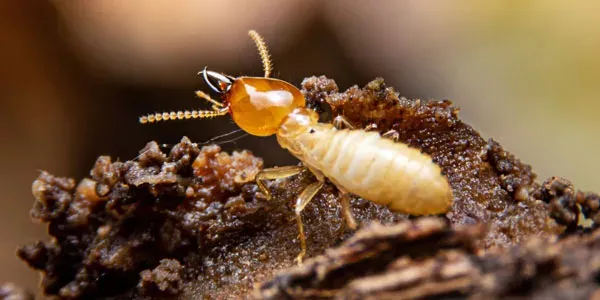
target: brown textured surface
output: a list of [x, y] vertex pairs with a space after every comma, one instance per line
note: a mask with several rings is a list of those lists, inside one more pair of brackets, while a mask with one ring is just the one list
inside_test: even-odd
[[[268, 201], [256, 197], [257, 188], [253, 181], [256, 174], [262, 167], [262, 160], [247, 152], [222, 153], [217, 145], [199, 148], [184, 137], [168, 154], [162, 152], [155, 142], [149, 143], [135, 161], [113, 162], [107, 157], [99, 157], [89, 177], [79, 182], [42, 173], [32, 186], [35, 200], [32, 216], [48, 224], [51, 240], [22, 247], [18, 255], [33, 267], [44, 272], [43, 287], [46, 293], [68, 298], [95, 297], [145, 298], [174, 296], [187, 299], [205, 296], [214, 298], [247, 297], [254, 286], [271, 279], [274, 272], [291, 267], [299, 249], [292, 207], [293, 199], [307, 183], [314, 180], [309, 173], [269, 183], [275, 199]], [[568, 184], [536, 184], [530, 167], [506, 152], [494, 140], [486, 141], [473, 129], [458, 119], [458, 110], [448, 101], [423, 101], [400, 98], [378, 78], [363, 88], [353, 87], [340, 94], [334, 81], [323, 77], [311, 77], [302, 83], [309, 105], [320, 108], [324, 116], [342, 114], [359, 128], [375, 122], [381, 132], [396, 128], [400, 134], [400, 140], [429, 153], [442, 168], [454, 190], [454, 208], [444, 217], [451, 225], [472, 225], [456, 231], [438, 224], [426, 234], [444, 234], [458, 237], [448, 241], [448, 246], [469, 258], [478, 249], [504, 248], [537, 236], [551, 239], [560, 233], [586, 232], [578, 225], [580, 215], [593, 220], [598, 218], [598, 195], [577, 192]], [[327, 185], [303, 212], [309, 248], [308, 257], [315, 256], [347, 239], [352, 234], [343, 226], [335, 187]], [[356, 219], [364, 224], [371, 220], [391, 224], [408, 218], [361, 199], [352, 199], [352, 209]], [[424, 243], [419, 253], [436, 258], [441, 246]], [[402, 253], [392, 252], [391, 256], [381, 257], [381, 266]], [[356, 280], [368, 273], [352, 273]], [[583, 214], [573, 214], [580, 205]], [[460, 239], [466, 235], [473, 240]], [[369, 245], [377, 248], [378, 242]]]
[[484, 299], [525, 297], [536, 299], [587, 299], [599, 291], [598, 280], [600, 273], [600, 230], [589, 236], [574, 236], [556, 242], [535, 236], [518, 247], [512, 247], [506, 251], [491, 251], [487, 253], [477, 253], [476, 241], [484, 236], [484, 225], [463, 225], [450, 228], [441, 220], [424, 218], [416, 221], [406, 221], [390, 226], [372, 225], [359, 231], [339, 247], [308, 261], [302, 266], [285, 271], [255, 291], [255, 297], [265, 299], [307, 298], [368, 299], [422, 299], [427, 297], [461, 299], [467, 298]]
[[168, 295], [177, 295], [181, 290], [181, 286], [183, 266], [175, 259], [162, 259], [159, 264], [155, 269], [142, 271], [140, 274], [140, 280], [138, 287], [140, 294], [145, 295], [161, 294]]

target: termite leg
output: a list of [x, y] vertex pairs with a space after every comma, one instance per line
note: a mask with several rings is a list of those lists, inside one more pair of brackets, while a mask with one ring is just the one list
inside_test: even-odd
[[372, 123], [368, 125], [363, 129], [366, 131], [370, 131], [378, 128], [378, 127], [376, 123]]
[[266, 180], [271, 180], [289, 177], [298, 174], [306, 168], [302, 166], [286, 166], [284, 167], [269, 168], [261, 171], [256, 175], [256, 182], [259, 188], [266, 198], [267, 200], [271, 200], [271, 194], [264, 182]]
[[[207, 94], [200, 90], [195, 92], [198, 97], [206, 100], [214, 105], [213, 108], [215, 110], [219, 110], [217, 108], [224, 107], [223, 106], [223, 104], [213, 99]], [[214, 107], [218, 107], [216, 108]]]
[[350, 198], [349, 193], [341, 189], [340, 190], [340, 196], [342, 208], [342, 213], [343, 217], [345, 220], [348, 227], [349, 228], [353, 230], [357, 228], [357, 224], [355, 220], [351, 211], [350, 202]]
[[[383, 138], [387, 138], [393, 140], [394, 142], [398, 142], [399, 140], [399, 134], [396, 130], [392, 129], [386, 132], [381, 135]], [[366, 131], [376, 130], [378, 127], [376, 123], [372, 123], [368, 125], [363, 129]]]
[[338, 129], [348, 128], [350, 129], [354, 129], [354, 126], [344, 117], [345, 116], [339, 115], [334, 118], [333, 123], [334, 127]]
[[399, 134], [396, 130], [392, 129], [382, 134], [382, 137], [391, 139], [392, 140], [395, 142], [398, 142], [399, 140]]
[[313, 199], [316, 194], [324, 185], [324, 181], [320, 180], [311, 184], [304, 189], [297, 199], [295, 206], [295, 211], [298, 229], [299, 231], [299, 238], [301, 246], [301, 251], [297, 257], [296, 260], [299, 265], [302, 263], [303, 258], [306, 254], [307, 250], [306, 243], [306, 237], [305, 237], [303, 225], [301, 217], [301, 213], [309, 202]]

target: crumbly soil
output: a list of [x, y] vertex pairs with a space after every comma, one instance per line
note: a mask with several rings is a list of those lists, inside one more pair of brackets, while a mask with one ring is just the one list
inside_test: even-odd
[[323, 76], [304, 79], [302, 88], [309, 105], [320, 112], [324, 121], [341, 114], [359, 129], [374, 123], [379, 131], [397, 130], [401, 141], [430, 154], [446, 175], [454, 191], [452, 210], [445, 215], [426, 218], [410, 218], [359, 198], [352, 199], [353, 214], [362, 225], [356, 234], [343, 225], [336, 188], [329, 183], [304, 210], [303, 215], [308, 242], [308, 260], [298, 268], [293, 261], [300, 250], [293, 210], [293, 200], [307, 184], [315, 180], [309, 173], [270, 182], [273, 200], [262, 199], [254, 182], [255, 175], [263, 168], [263, 161], [248, 151], [225, 153], [216, 145], [200, 148], [185, 137], [166, 154], [155, 142], [147, 143], [136, 160], [120, 162], [104, 156], [99, 157], [88, 178], [77, 181], [42, 172], [31, 187], [35, 200], [31, 213], [33, 218], [47, 224], [50, 238], [18, 249], [19, 257], [43, 274], [42, 287], [44, 293], [66, 299], [95, 298], [125, 299], [322, 298], [414, 298], [450, 296], [460, 298], [498, 298], [507, 296], [589, 298], [598, 286], [600, 265], [598, 233], [594, 231], [600, 219], [598, 194], [579, 192], [564, 178], [551, 178], [542, 183], [537, 182], [531, 167], [504, 150], [496, 141], [483, 139], [478, 132], [458, 118], [458, 109], [448, 101], [424, 101], [401, 98], [379, 78], [360, 88], [356, 86], [340, 93], [334, 81]]

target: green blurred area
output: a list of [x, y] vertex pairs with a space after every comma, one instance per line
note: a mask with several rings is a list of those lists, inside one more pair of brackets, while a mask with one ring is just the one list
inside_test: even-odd
[[[596, 170], [600, 169], [600, 161], [596, 149], [600, 148], [598, 110], [600, 106], [600, 23], [600, 3], [592, 1], [567, 2], [563, 1], [532, 1], [516, 3], [509, 1], [488, 10], [489, 17], [480, 19], [481, 25], [462, 29], [469, 41], [468, 46], [454, 53], [456, 64], [463, 64], [462, 82], [470, 82], [470, 88], [463, 87], [462, 95], [480, 99], [475, 107], [483, 107], [480, 112], [470, 111], [468, 116], [475, 128], [479, 129], [488, 137], [496, 138], [508, 149], [533, 166], [542, 180], [550, 176], [563, 176], [573, 181], [580, 189], [599, 190], [600, 184]], [[469, 110], [469, 103], [464, 103], [465, 110]]]

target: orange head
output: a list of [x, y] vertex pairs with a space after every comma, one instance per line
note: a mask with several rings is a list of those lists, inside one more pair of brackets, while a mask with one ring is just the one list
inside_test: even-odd
[[163, 120], [199, 118], [207, 118], [224, 115], [230, 113], [235, 123], [247, 133], [258, 136], [268, 136], [276, 133], [285, 119], [296, 108], [305, 106], [306, 101], [299, 89], [289, 83], [281, 80], [269, 78], [272, 67], [267, 48], [263, 40], [256, 32], [251, 30], [249, 34], [257, 45], [264, 67], [265, 77], [240, 77], [236, 78], [211, 71], [204, 70], [200, 72], [209, 86], [215, 91], [222, 95], [222, 102], [216, 101], [202, 91], [196, 91], [197, 95], [213, 104], [212, 110], [202, 111], [184, 111], [150, 114], [140, 118], [140, 123], [150, 123]]
[[[304, 107], [306, 102], [302, 93], [294, 86], [286, 82], [277, 79], [257, 77], [241, 77], [231, 80], [228, 77], [208, 71], [202, 71], [207, 83], [217, 91], [223, 94], [223, 104], [228, 110], [236, 124], [245, 131], [253, 135], [260, 136], [268, 136], [276, 133], [285, 118], [297, 107]], [[218, 89], [211, 82], [209, 77], [218, 81]]]

